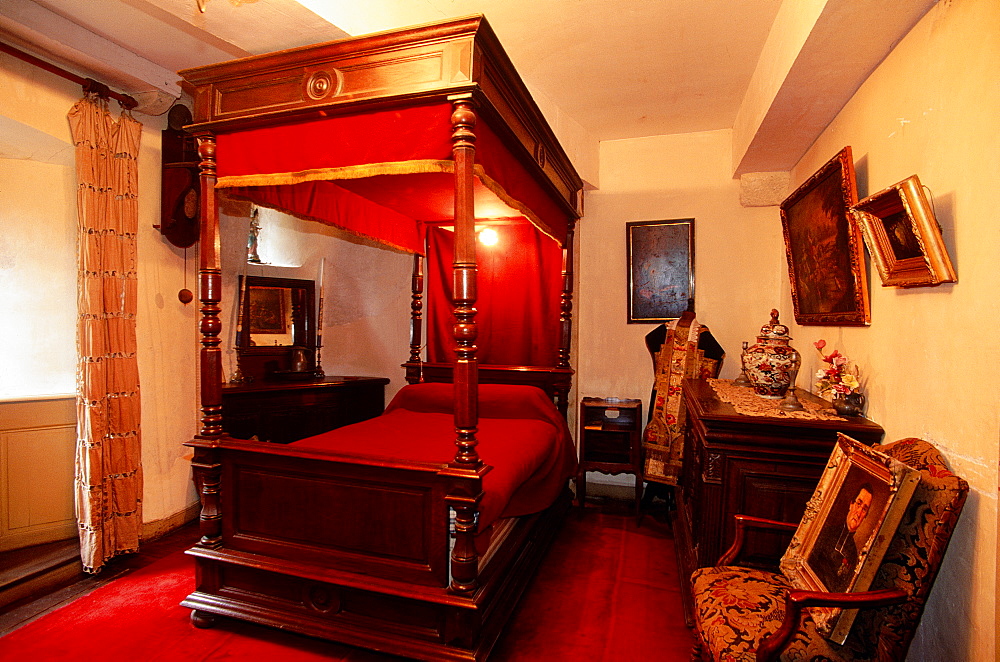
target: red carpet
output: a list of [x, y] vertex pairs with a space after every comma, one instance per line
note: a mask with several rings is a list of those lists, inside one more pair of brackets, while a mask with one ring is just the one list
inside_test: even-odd
[[[693, 639], [683, 623], [673, 547], [667, 525], [648, 516], [638, 528], [633, 518], [588, 507], [586, 514], [574, 510], [490, 658], [497, 662], [520, 660], [579, 661], [688, 660]], [[175, 550], [149, 565], [131, 572], [0, 639], [0, 660], [99, 660], [103, 662], [265, 660], [274, 662], [336, 660], [379, 662], [398, 658], [222, 618], [215, 628], [203, 630], [190, 626], [189, 611], [178, 604], [194, 587], [192, 559]]]

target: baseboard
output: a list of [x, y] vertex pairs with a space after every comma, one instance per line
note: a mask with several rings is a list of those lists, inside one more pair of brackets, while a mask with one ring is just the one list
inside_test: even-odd
[[50, 592], [83, 576], [79, 555], [79, 547], [76, 539], [50, 543], [3, 554], [3, 566], [0, 575], [0, 611], [4, 610], [7, 606], [28, 598]]
[[148, 522], [142, 524], [141, 538], [142, 542], [147, 542], [161, 537], [198, 518], [200, 512], [201, 506], [199, 502], [195, 502], [187, 507], [183, 510], [165, 518]]

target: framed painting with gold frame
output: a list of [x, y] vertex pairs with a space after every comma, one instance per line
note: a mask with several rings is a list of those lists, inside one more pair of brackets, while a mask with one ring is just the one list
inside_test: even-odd
[[[920, 478], [920, 471], [838, 432], [838, 441], [788, 548], [780, 563], [782, 572], [794, 587], [806, 590], [840, 592], [866, 591], [870, 585]], [[857, 611], [837, 608], [811, 608], [811, 614], [819, 632], [834, 642], [844, 643]]]
[[884, 286], [910, 287], [931, 286], [958, 281], [932, 207], [916, 174], [885, 189], [867, 197], [852, 208]]
[[858, 326], [869, 325], [869, 305], [862, 238], [850, 211], [857, 200], [854, 166], [849, 145], [831, 159], [780, 204], [780, 209], [795, 318], [800, 325]]

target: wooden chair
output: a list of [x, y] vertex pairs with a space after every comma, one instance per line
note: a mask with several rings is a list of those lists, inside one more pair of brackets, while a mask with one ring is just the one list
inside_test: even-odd
[[[797, 525], [737, 515], [736, 541], [715, 567], [701, 568], [691, 575], [697, 639], [693, 656], [694, 660], [873, 660], [904, 660], [928, 595], [968, 493], [968, 483], [950, 472], [939, 452], [927, 441], [909, 438], [879, 447], [883, 452], [921, 471], [921, 479], [868, 592], [828, 593], [793, 589], [782, 574], [730, 565], [737, 556], [745, 534], [750, 529], [778, 529], [793, 532]], [[843, 645], [835, 644], [818, 633], [807, 607], [860, 608], [854, 625]]]

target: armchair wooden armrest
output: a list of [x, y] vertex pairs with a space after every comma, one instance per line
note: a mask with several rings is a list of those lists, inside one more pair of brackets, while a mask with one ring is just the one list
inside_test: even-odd
[[798, 526], [798, 523], [790, 523], [738, 514], [735, 516], [735, 537], [732, 545], [718, 560], [716, 566], [731, 565], [741, 552], [745, 539], [745, 530], [753, 529], [794, 532]]
[[904, 589], [896, 588], [872, 591], [840, 593], [799, 590], [791, 590], [786, 601], [785, 616], [781, 626], [776, 632], [762, 641], [756, 653], [756, 662], [770, 662], [778, 659], [779, 654], [792, 635], [798, 628], [802, 609], [810, 607], [872, 608], [898, 604], [906, 600], [910, 594]]

